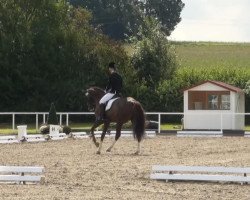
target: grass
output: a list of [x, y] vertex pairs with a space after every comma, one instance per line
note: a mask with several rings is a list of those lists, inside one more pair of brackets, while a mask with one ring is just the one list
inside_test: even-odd
[[[174, 47], [177, 56], [177, 60], [181, 67], [225, 67], [246, 68], [250, 68], [250, 43], [233, 43], [211, 42], [177, 42], [169, 41]], [[134, 51], [134, 45], [124, 44], [124, 48], [126, 52], [130, 55], [132, 55]]]
[[[91, 123], [73, 123], [75, 124], [70, 124], [70, 128], [71, 127], [73, 131], [86, 131], [90, 130], [90, 129], [92, 125]], [[166, 123], [161, 125], [161, 130], [181, 130], [181, 124], [173, 123]], [[0, 135], [6, 135], [17, 134], [17, 129], [13, 130], [10, 128], [6, 128], [6, 126], [1, 124], [0, 125]], [[39, 131], [37, 131], [34, 125], [30, 124], [28, 127], [27, 133], [30, 134], [39, 134]], [[250, 131], [250, 125], [245, 126], [245, 128], [246, 131]]]
[[[11, 125], [7, 124], [0, 124], [0, 135], [3, 134], [3, 135], [8, 134], [6, 135], [11, 134], [17, 134], [17, 129], [12, 130]], [[70, 124], [71, 129], [76, 130], [90, 130], [90, 129], [92, 125], [91, 123], [74, 123]], [[27, 127], [28, 127], [27, 132], [29, 134], [38, 134], [40, 133], [39, 130], [36, 130], [35, 124], [28, 124]]]
[[245, 67], [243, 68], [250, 67], [250, 43], [223, 43], [201, 42], [177, 42], [173, 43], [175, 47], [176, 52], [178, 61], [182, 67], [234, 67], [238, 68]]

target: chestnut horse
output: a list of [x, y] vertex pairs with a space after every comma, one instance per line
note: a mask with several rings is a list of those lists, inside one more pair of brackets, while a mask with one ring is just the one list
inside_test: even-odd
[[[94, 133], [95, 128], [101, 125], [95, 122], [91, 129], [91, 134], [93, 141], [98, 148], [97, 155], [101, 153], [102, 144], [107, 130], [111, 122], [116, 122], [116, 132], [115, 139], [111, 146], [107, 150], [109, 153], [121, 135], [121, 131], [123, 124], [131, 120], [133, 129], [133, 134], [134, 138], [138, 140], [138, 146], [137, 150], [134, 154], [140, 154], [140, 143], [142, 140], [145, 133], [145, 114], [143, 109], [140, 103], [134, 99], [130, 97], [121, 97], [113, 102], [112, 106], [109, 110], [105, 112], [105, 118], [103, 130], [101, 137], [100, 145], [96, 140]], [[104, 90], [97, 87], [91, 87], [87, 90], [86, 95], [88, 98], [88, 105], [89, 109], [95, 110], [95, 116], [97, 117], [99, 113], [99, 101], [105, 94]]]

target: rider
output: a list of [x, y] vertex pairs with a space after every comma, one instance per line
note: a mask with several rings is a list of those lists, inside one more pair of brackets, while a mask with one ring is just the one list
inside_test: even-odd
[[105, 90], [106, 94], [103, 96], [99, 102], [99, 115], [97, 119], [97, 123], [102, 123], [104, 122], [105, 106], [108, 101], [116, 95], [119, 96], [121, 92], [122, 86], [123, 84], [122, 77], [117, 73], [115, 64], [114, 62], [110, 62], [108, 66], [109, 76], [109, 80], [108, 85], [107, 85]]

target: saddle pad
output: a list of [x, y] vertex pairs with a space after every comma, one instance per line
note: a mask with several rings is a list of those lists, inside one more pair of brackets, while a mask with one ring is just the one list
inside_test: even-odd
[[105, 110], [108, 111], [111, 107], [114, 101], [120, 98], [118, 97], [119, 98], [115, 98], [108, 101], [107, 105]]

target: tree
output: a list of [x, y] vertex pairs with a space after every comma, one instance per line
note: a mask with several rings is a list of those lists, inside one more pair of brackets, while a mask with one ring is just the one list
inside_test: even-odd
[[51, 104], [48, 117], [47, 121], [47, 125], [48, 124], [58, 125], [58, 121], [56, 113], [56, 111], [54, 103], [51, 103]]
[[146, 16], [150, 16], [156, 18], [154, 19], [158, 19], [161, 25], [162, 30], [169, 36], [171, 33], [175, 28], [175, 27], [181, 20], [180, 14], [185, 4], [181, 1], [183, 0], [144, 0], [145, 4], [144, 3], [145, 14]]
[[181, 21], [180, 14], [184, 6], [181, 0], [107, 0], [103, 1], [83, 0], [70, 0], [71, 4], [75, 6], [81, 6], [91, 11], [93, 15], [93, 22], [94, 26], [101, 29], [103, 33], [114, 39], [124, 39], [130, 36], [135, 35], [139, 32], [139, 28], [145, 25], [144, 22], [145, 17], [152, 17], [158, 20], [162, 26], [162, 30], [168, 35], [174, 30], [175, 26]]
[[147, 18], [147, 28], [141, 30], [139, 39], [135, 46], [136, 46], [136, 50], [132, 58], [132, 64], [137, 72], [137, 76], [140, 81], [144, 80], [147, 86], [153, 89], [155, 89], [158, 85], [161, 80], [171, 79], [177, 67], [175, 55], [167, 39], [165, 34], [160, 31], [160, 27], [156, 20], [151, 18]]
[[91, 15], [86, 9], [80, 8], [75, 8], [68, 4], [66, 0], [0, 0], [0, 72], [2, 75], [0, 78], [0, 110], [5, 111], [45, 111], [51, 102], [55, 102], [58, 110], [65, 111], [79, 111], [87, 108], [86, 102], [81, 91], [91, 85], [105, 86], [106, 81], [103, 75], [106, 69], [106, 65], [111, 61], [117, 62], [120, 66], [122, 72], [126, 62], [127, 57], [120, 44], [110, 40], [105, 36], [99, 33], [90, 25]]
[[131, 59], [131, 63], [135, 70], [134, 80], [137, 81], [133, 84], [135, 89], [131, 89], [135, 92], [134, 94], [137, 98], [141, 100], [146, 109], [151, 110], [160, 110], [162, 106], [159, 103], [161, 92], [160, 94], [159, 90], [161, 83], [165, 80], [171, 80], [177, 68], [176, 56], [171, 47], [164, 33], [160, 29], [161, 26], [159, 24], [155, 19], [151, 18], [147, 18], [146, 22], [147, 28], [141, 30], [139, 36], [139, 40], [135, 43], [137, 48], [134, 54]]

